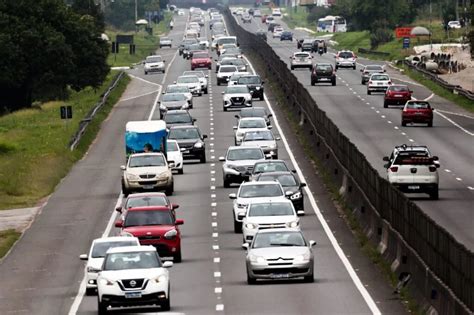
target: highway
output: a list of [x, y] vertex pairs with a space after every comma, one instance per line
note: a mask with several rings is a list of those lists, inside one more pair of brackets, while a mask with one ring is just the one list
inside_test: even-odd
[[[383, 94], [367, 95], [365, 86], [360, 83], [360, 70], [363, 65], [372, 64], [384, 65], [384, 62], [372, 61], [362, 58], [358, 58], [357, 70], [347, 69], [337, 69], [337, 86], [322, 84], [312, 87], [310, 83], [310, 72], [306, 69], [298, 69], [293, 71], [296, 78], [305, 85], [319, 106], [335, 123], [340, 129], [359, 149], [384, 178], [386, 173], [381, 157], [389, 155], [395, 145], [406, 144], [427, 145], [433, 155], [439, 156], [441, 165], [440, 171], [440, 200], [430, 200], [427, 195], [409, 195], [433, 220], [442, 226], [460, 242], [470, 249], [474, 250], [474, 213], [471, 208], [474, 201], [474, 169], [472, 165], [474, 154], [474, 115], [440, 97], [433, 95], [431, 91], [386, 65], [387, 72], [396, 83], [408, 85], [414, 92], [413, 97], [423, 100], [427, 98], [435, 109], [434, 127], [430, 128], [415, 126], [401, 127], [400, 118], [400, 109], [395, 107], [383, 109]], [[284, 62], [290, 63], [290, 56], [297, 51], [296, 40], [292, 42], [275, 39], [268, 32], [268, 42]], [[260, 18], [254, 18], [252, 23], [243, 24], [237, 19], [241, 26], [252, 32], [262, 29], [266, 30], [267, 26], [261, 23]], [[313, 54], [315, 62], [334, 63], [334, 52], [328, 49], [328, 53], [321, 56]], [[310, 37], [307, 32], [298, 30], [294, 32], [294, 39]], [[280, 20], [285, 29], [288, 29], [284, 22]]]
[[[300, 223], [306, 238], [317, 241], [315, 252], [315, 283], [303, 283], [297, 281], [272, 283], [247, 286], [245, 271], [245, 252], [241, 248], [242, 236], [233, 233], [232, 203], [227, 195], [238, 188], [223, 189], [221, 165], [218, 159], [233, 142], [234, 113], [224, 113], [221, 104], [223, 87], [216, 86], [215, 71], [209, 71], [210, 83], [209, 94], [195, 98], [191, 112], [202, 132], [209, 136], [206, 143], [208, 160], [206, 164], [186, 162], [183, 175], [175, 175], [175, 193], [170, 200], [179, 204], [178, 217], [183, 219], [183, 262], [174, 265], [171, 270], [171, 314], [344, 314], [405, 314], [405, 310], [382, 275], [360, 251], [356, 242], [335, 208], [329, 195], [322, 186], [320, 179], [313, 175], [312, 166], [296, 143], [286, 122], [276, 107], [273, 123], [281, 137], [279, 155], [302, 174], [308, 184], [305, 208], [307, 213]], [[0, 264], [2, 283], [0, 290], [0, 308], [2, 314], [95, 314], [97, 310], [97, 296], [84, 296], [84, 264], [77, 256], [88, 251], [91, 241], [97, 237], [117, 234], [118, 230], [112, 227], [116, 217], [115, 207], [123, 201], [120, 191], [121, 165], [125, 160], [123, 137], [126, 121], [152, 119], [156, 117], [156, 101], [162, 88], [171, 83], [184, 71], [190, 68], [189, 62], [177, 55], [175, 47], [158, 51], [168, 63], [166, 74], [144, 75], [141, 67], [127, 71], [133, 78], [125, 93], [103, 125], [100, 133], [88, 152], [59, 185], [42, 211], [11, 252]], [[175, 45], [181, 41], [186, 22], [185, 17], [176, 17], [174, 29], [170, 33]], [[254, 105], [267, 106], [272, 105], [273, 99], [269, 93], [265, 101], [254, 101]]]

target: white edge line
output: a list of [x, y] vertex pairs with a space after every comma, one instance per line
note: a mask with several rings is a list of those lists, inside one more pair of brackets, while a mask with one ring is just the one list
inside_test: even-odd
[[465, 114], [453, 112], [439, 109], [436, 109], [436, 112], [439, 112], [452, 115], [463, 117], [470, 119], [474, 119], [474, 117], [472, 116], [470, 116]]
[[152, 85], [159, 86], [160, 86], [160, 84], [150, 81], [144, 79], [140, 77], [133, 75], [134, 74], [130, 74], [128, 75], [135, 79], [139, 80]]
[[156, 91], [154, 91], [146, 93], [131, 97], [119, 100], [119, 102], [123, 102], [135, 99], [146, 96], [152, 94], [156, 93]]
[[[305, 190], [311, 204], [320, 222], [332, 245], [355, 285], [361, 294], [367, 305], [373, 314], [381, 314], [380, 310], [366, 289], [352, 266], [343, 251], [327, 223], [324, 218], [324, 217], [319, 208], [309, 187], [304, 187]], [[275, 113], [265, 93], [264, 95], [264, 99], [273, 117], [274, 123], [277, 128], [281, 138], [284, 144], [290, 158], [302, 182], [306, 182], [303, 174], [291, 150], [284, 134], [279, 124]], [[251, 68], [254, 73], [256, 72], [249, 60], [244, 56]]]
[[434, 111], [434, 113], [440, 116], [445, 119], [452, 124], [467, 134], [471, 136], [474, 136], [474, 133], [469, 131], [461, 126], [457, 123], [455, 122], [451, 119], [446, 116], [438, 111]]

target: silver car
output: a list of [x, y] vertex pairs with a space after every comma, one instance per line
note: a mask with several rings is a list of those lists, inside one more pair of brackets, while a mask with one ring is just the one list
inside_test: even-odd
[[297, 278], [303, 278], [305, 282], [314, 282], [314, 257], [312, 249], [316, 242], [311, 240], [307, 241], [304, 237], [301, 231], [297, 231], [284, 228], [276, 228], [278, 229], [259, 230], [253, 239], [252, 244], [244, 243], [242, 246], [247, 249], [246, 259], [247, 279], [248, 284], [255, 284], [258, 279], [277, 280]]
[[281, 138], [273, 136], [273, 131], [268, 130], [264, 131], [255, 131], [245, 132], [241, 142], [241, 147], [261, 147], [265, 154], [269, 155], [274, 159], [278, 159], [278, 147], [277, 142]]
[[189, 108], [192, 109], [193, 107], [193, 96], [189, 88], [189, 87], [181, 85], [169, 84], [171, 85], [168, 85], [163, 93], [163, 94], [172, 93], [179, 93], [185, 95], [185, 96], [187, 99], [189, 104]]
[[382, 73], [386, 71], [381, 65], [366, 65], [363, 69], [359, 70], [361, 71], [361, 84], [366, 84], [369, 80], [370, 76], [375, 73]]
[[151, 72], [160, 72], [165, 73], [165, 60], [163, 60], [161, 56], [157, 55], [147, 56], [144, 62], [144, 74], [146, 75]]
[[161, 48], [166, 46], [171, 48], [172, 46], [172, 39], [168, 37], [160, 37], [160, 42], [159, 47]]
[[176, 79], [178, 80], [174, 82], [174, 84], [182, 86], [187, 86], [190, 90], [193, 95], [197, 95], [202, 96], [201, 83], [199, 79], [196, 75], [187, 75], [185, 76], [180, 76]]
[[313, 58], [310, 53], [306, 52], [295, 52], [291, 57], [291, 61], [290, 66], [292, 71], [296, 68], [307, 68], [311, 70], [312, 68], [312, 60]]
[[201, 82], [201, 90], [205, 93], [203, 94], [208, 94], [208, 75], [206, 74], [203, 73], [205, 72], [198, 70], [194, 70], [190, 71], [184, 71], [182, 75], [186, 76], [189, 75], [194, 75], [198, 77], [200, 82]]
[[246, 180], [248, 180], [251, 173], [256, 162], [263, 161], [265, 160], [265, 156], [261, 148], [244, 148], [236, 146], [233, 146], [228, 148], [226, 156], [219, 157], [220, 162], [224, 162], [222, 166], [223, 176], [223, 184], [225, 188], [229, 188], [232, 183], [240, 183]]
[[160, 101], [158, 101], [159, 108], [160, 112], [160, 118], [161, 120], [164, 114], [164, 113], [170, 110], [181, 110], [179, 109], [185, 110], [189, 109], [189, 104], [186, 97], [185, 98], [184, 94], [178, 93], [168, 93], [163, 95]]

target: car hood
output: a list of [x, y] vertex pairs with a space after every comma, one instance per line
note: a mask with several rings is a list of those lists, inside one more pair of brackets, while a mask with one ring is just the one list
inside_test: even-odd
[[248, 204], [251, 202], [265, 201], [268, 202], [277, 202], [283, 200], [287, 201], [286, 200], [288, 199], [284, 196], [279, 196], [275, 197], [257, 197], [245, 198], [239, 197], [234, 201], [240, 204]]
[[161, 236], [167, 232], [173, 229], [175, 229], [175, 225], [148, 225], [144, 226], [135, 226], [127, 227], [123, 228], [122, 232], [127, 232], [131, 234], [136, 237], [155, 236]]
[[189, 102], [186, 100], [182, 100], [184, 101], [169, 101], [163, 102], [163, 100], [160, 104], [167, 107], [181, 107], [187, 104]]
[[308, 253], [309, 248], [305, 246], [271, 246], [273, 247], [259, 248], [252, 249], [249, 251], [249, 255], [261, 256], [267, 259], [280, 259], [278, 258], [289, 259], [293, 258], [297, 255], [303, 255]]
[[161, 275], [166, 274], [167, 276], [168, 272], [165, 268], [148, 268], [144, 269], [133, 269], [119, 270], [115, 270], [101, 271], [100, 276], [112, 281], [120, 280], [137, 279], [143, 279], [141, 278], [149, 279], [156, 278]]
[[177, 83], [177, 85], [191, 87], [200, 86], [200, 82], [197, 82], [193, 83]]
[[250, 217], [246, 217], [244, 222], [247, 223], [263, 224], [284, 223], [296, 221], [300, 221], [299, 220], [295, 215], [286, 215], [282, 216], [266, 216]]
[[267, 140], [263, 141], [263, 140], [261, 141], [254, 141], [242, 142], [241, 146], [254, 147], [265, 147], [276, 146], [276, 141], [272, 140]]
[[152, 166], [148, 167], [139, 167], [127, 168], [126, 172], [128, 173], [126, 174], [132, 174], [136, 175], [145, 174], [156, 174], [158, 175], [168, 170], [168, 167], [166, 166]]
[[228, 99], [232, 97], [232, 98], [241, 97], [245, 98], [249, 98], [252, 96], [248, 93], [234, 93], [236, 94], [232, 93], [234, 94], [224, 94], [224, 99]]
[[255, 165], [256, 162], [264, 161], [266, 159], [262, 159], [258, 160], [240, 160], [230, 161], [226, 161], [226, 164], [230, 165], [239, 166], [251, 166]]
[[182, 160], [182, 156], [181, 152], [175, 151], [170, 151], [172, 152], [167, 152], [167, 156], [169, 161], [178, 161]]

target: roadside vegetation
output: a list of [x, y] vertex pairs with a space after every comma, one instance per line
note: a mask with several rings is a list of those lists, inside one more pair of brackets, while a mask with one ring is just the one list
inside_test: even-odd
[[19, 238], [21, 234], [13, 229], [9, 229], [9, 230], [0, 231], [0, 259], [3, 258], [13, 245]]
[[[97, 134], [101, 123], [106, 117], [125, 89], [129, 81], [128, 76], [124, 76], [116, 88], [112, 92], [106, 105], [100, 111], [89, 126], [77, 149], [71, 152], [68, 147], [71, 137], [77, 129], [80, 122], [99, 99], [101, 95], [109, 86], [117, 72], [110, 72], [103, 84], [97, 90], [89, 87], [78, 92], [72, 91], [69, 98], [64, 101], [54, 101], [35, 106], [31, 108], [17, 111], [0, 117], [0, 209], [6, 209], [33, 206], [37, 204], [40, 199], [50, 194], [59, 182], [68, 172], [74, 163], [82, 157]], [[73, 111], [73, 118], [67, 122], [60, 119], [60, 105], [72, 105]]]

